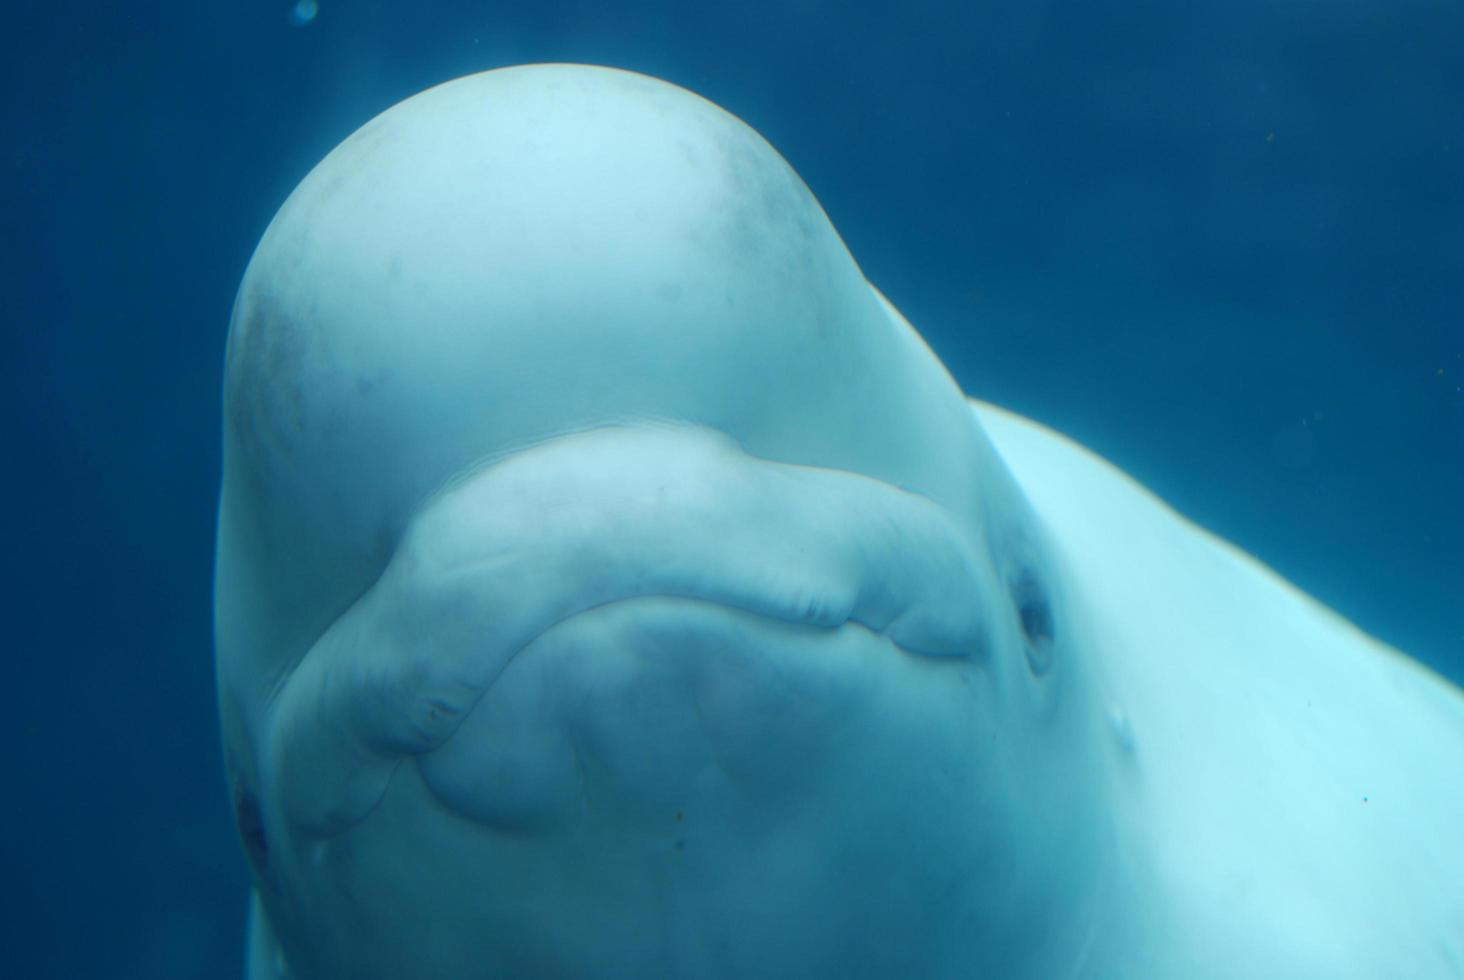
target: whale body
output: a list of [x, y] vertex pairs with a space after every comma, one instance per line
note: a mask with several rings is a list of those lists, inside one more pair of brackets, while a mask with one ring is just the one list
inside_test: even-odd
[[1100, 458], [1038, 424], [965, 397], [913, 328], [867, 281], [806, 186], [769, 145], [735, 117], [673, 85], [614, 69], [550, 64], [484, 72], [420, 93], [365, 124], [306, 176], [267, 229], [241, 283], [228, 338], [215, 604], [219, 700], [227, 776], [253, 884], [250, 978], [729, 977], [1464, 977], [1464, 696], [1175, 513]]

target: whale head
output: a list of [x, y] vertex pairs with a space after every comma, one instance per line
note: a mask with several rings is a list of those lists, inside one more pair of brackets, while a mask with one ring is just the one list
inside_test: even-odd
[[300, 977], [381, 976], [955, 974], [1070, 959], [1093, 926], [1072, 914], [1100, 874], [1105, 799], [1080, 730], [1092, 723], [1059, 575], [1027, 504], [941, 364], [866, 280], [811, 193], [784, 160], [747, 125], [687, 91], [628, 72], [563, 65], [498, 70], [444, 84], [386, 111], [338, 146], [295, 190], [266, 231], [239, 289], [228, 345], [216, 611], [221, 717], [236, 807], [270, 944]]

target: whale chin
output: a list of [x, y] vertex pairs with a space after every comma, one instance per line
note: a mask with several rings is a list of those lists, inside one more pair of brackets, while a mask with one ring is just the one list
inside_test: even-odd
[[[929, 928], [935, 903], [971, 901], [970, 881], [1013, 877], [1015, 860], [971, 828], [993, 819], [978, 757], [1001, 719], [993, 697], [973, 712], [971, 692], [988, 687], [976, 661], [915, 655], [856, 622], [833, 629], [785, 622], [699, 599], [644, 597], [610, 603], [564, 619], [517, 653], [442, 747], [399, 766], [378, 803], [355, 823], [313, 845], [314, 858], [290, 892], [308, 899], [297, 909], [271, 908], [290, 958], [308, 976], [852, 976], [876, 962], [879, 975], [942, 975], [933, 965], [956, 962], [957, 936]], [[352, 927], [376, 939], [336, 943], [327, 938], [348, 926], [325, 911], [339, 893], [349, 894]], [[940, 920], [972, 918], [948, 906]], [[770, 966], [766, 951], [779, 950], [784, 959]]]

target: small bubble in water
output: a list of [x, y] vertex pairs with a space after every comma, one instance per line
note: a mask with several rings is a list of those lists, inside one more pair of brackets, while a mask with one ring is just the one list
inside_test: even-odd
[[304, 26], [309, 24], [316, 18], [319, 9], [317, 0], [298, 0], [293, 5], [290, 12], [290, 19], [296, 26]]

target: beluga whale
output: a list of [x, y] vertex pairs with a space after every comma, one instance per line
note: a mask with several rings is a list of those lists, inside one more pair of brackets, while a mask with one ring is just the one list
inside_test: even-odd
[[247, 973], [254, 980], [565, 978], [1427, 978], [1464, 976], [1464, 695], [1304, 595], [1256, 561], [1188, 522], [1104, 460], [1041, 425], [966, 396], [910, 324], [867, 280], [806, 185], [769, 144], [733, 115], [674, 85], [613, 68], [541, 64], [490, 71], [442, 84], [388, 109], [345, 140], [305, 177], [269, 225], [242, 278], [227, 341], [215, 604], [218, 693], [227, 780], [253, 887]]

